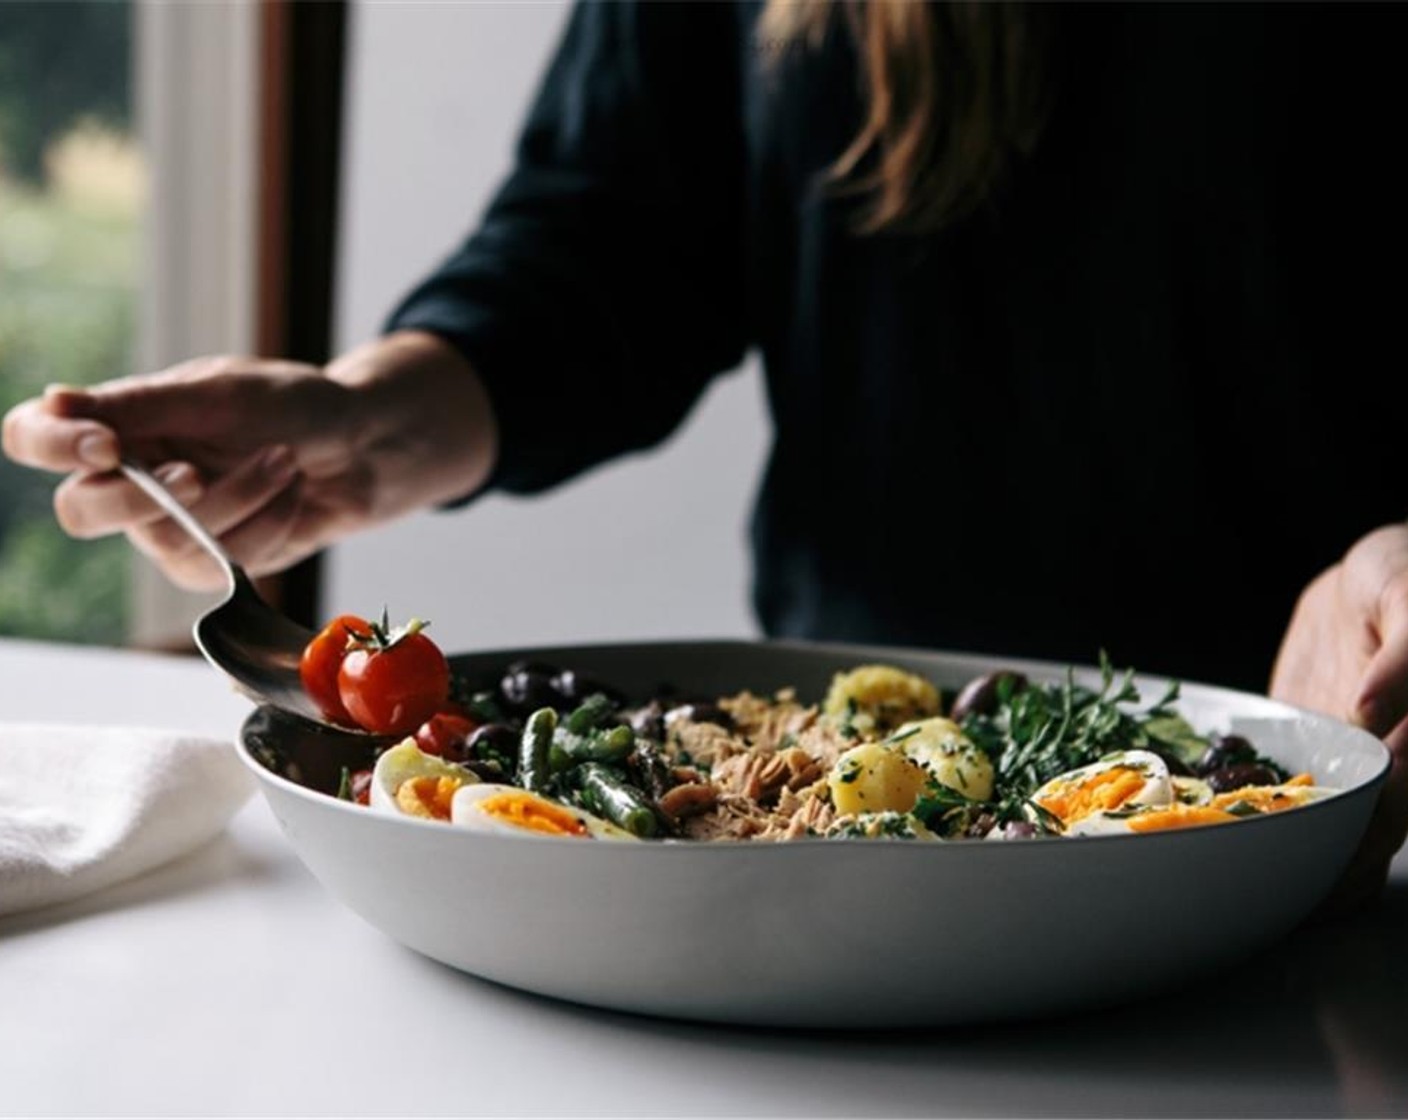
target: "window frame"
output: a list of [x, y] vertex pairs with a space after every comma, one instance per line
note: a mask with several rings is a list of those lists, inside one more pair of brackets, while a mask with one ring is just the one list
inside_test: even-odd
[[[258, 8], [253, 5], [217, 3], [200, 5], [135, 3], [134, 76], [136, 133], [147, 162], [149, 188], [142, 224], [142, 266], [134, 362], [136, 370], [157, 370], [201, 354], [253, 352], [256, 340], [255, 253], [258, 116]], [[211, 597], [179, 591], [146, 559], [136, 555], [131, 569], [128, 643], [138, 648], [191, 649], [190, 628]]]
[[[149, 195], [142, 225], [143, 262], [134, 363], [137, 370], [156, 370], [204, 354], [264, 354], [322, 363], [329, 356], [345, 54], [346, 3], [292, 4], [276, 0], [267, 3], [133, 4], [136, 132], [149, 166]], [[133, 563], [128, 643], [141, 648], [192, 651], [191, 627], [212, 597], [179, 591], [146, 559]], [[263, 593], [280, 607], [311, 626], [317, 613], [319, 563], [315, 557], [281, 577], [260, 582]]]

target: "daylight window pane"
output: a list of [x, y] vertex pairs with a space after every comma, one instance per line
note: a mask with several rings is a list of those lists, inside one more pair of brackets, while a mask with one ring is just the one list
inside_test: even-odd
[[[139, 267], [139, 222], [146, 192], [144, 168], [132, 129], [132, 7], [127, 2], [44, 2], [0, 4], [0, 413], [51, 383], [85, 384], [128, 372], [133, 352]], [[0, 459], [0, 635], [121, 645], [126, 634], [129, 547], [122, 538], [73, 542], [54, 524], [50, 502], [55, 479]]]

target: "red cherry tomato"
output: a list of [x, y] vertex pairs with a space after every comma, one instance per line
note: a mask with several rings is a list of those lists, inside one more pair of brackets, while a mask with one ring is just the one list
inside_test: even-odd
[[334, 619], [308, 643], [302, 654], [300, 664], [300, 676], [305, 690], [327, 719], [348, 726], [356, 726], [356, 722], [343, 704], [339, 693], [338, 674], [351, 638], [365, 639], [370, 636], [370, 624], [359, 616], [344, 614]]
[[383, 627], [374, 627], [371, 638], [348, 651], [338, 670], [338, 692], [344, 708], [358, 725], [377, 734], [404, 735], [412, 732], [445, 706], [449, 692], [450, 676], [448, 663], [439, 648], [415, 624], [389, 635]]
[[415, 734], [416, 743], [423, 752], [445, 758], [456, 763], [464, 758], [464, 747], [471, 734], [480, 726], [478, 722], [453, 710], [443, 710], [433, 715], [421, 725]]

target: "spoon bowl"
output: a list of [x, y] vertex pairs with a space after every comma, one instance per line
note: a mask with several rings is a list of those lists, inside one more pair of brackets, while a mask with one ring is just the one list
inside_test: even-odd
[[267, 705], [305, 720], [350, 735], [368, 735], [365, 731], [330, 722], [304, 690], [299, 671], [302, 652], [315, 634], [269, 606], [260, 595], [248, 575], [198, 521], [149, 471], [134, 462], [123, 460], [120, 470], [149, 496], [209, 554], [225, 576], [228, 590], [223, 600], [200, 616], [192, 629], [195, 643], [209, 663], [228, 677], [237, 690], [258, 703]]

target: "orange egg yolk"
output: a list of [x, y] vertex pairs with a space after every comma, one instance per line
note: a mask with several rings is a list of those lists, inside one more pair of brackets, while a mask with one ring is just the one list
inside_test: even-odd
[[517, 793], [506, 792], [492, 795], [478, 802], [479, 810], [494, 819], [528, 830], [550, 835], [582, 837], [586, 839], [590, 835], [585, 823], [568, 809], [545, 801]]
[[1236, 805], [1248, 806], [1259, 813], [1278, 812], [1304, 803], [1305, 799], [1286, 792], [1284, 787], [1307, 787], [1314, 783], [1309, 774], [1300, 774], [1290, 779], [1280, 787], [1248, 787], [1215, 795], [1209, 804], [1201, 806], [1178, 804], [1134, 816], [1128, 822], [1131, 831], [1140, 833], [1225, 823], [1241, 819], [1241, 815], [1229, 811]]
[[1308, 787], [1314, 784], [1310, 774], [1297, 774], [1278, 787], [1250, 786], [1216, 795], [1211, 802], [1214, 807], [1228, 809], [1239, 803], [1249, 806], [1262, 813], [1278, 812], [1305, 803], [1305, 797], [1286, 792], [1286, 787]]
[[1211, 806], [1196, 806], [1177, 803], [1166, 807], [1132, 816], [1127, 823], [1131, 831], [1138, 833], [1186, 828], [1204, 825], [1225, 823], [1237, 820], [1236, 816], [1222, 809]]
[[1125, 767], [1112, 767], [1074, 783], [1059, 785], [1038, 800], [1038, 804], [1068, 825], [1085, 818], [1096, 812], [1117, 809], [1140, 792], [1146, 783], [1146, 776], [1139, 771]]
[[440, 820], [449, 820], [451, 816], [451, 803], [455, 793], [464, 784], [459, 778], [423, 776], [406, 780], [397, 787], [395, 799], [397, 804], [407, 815]]

